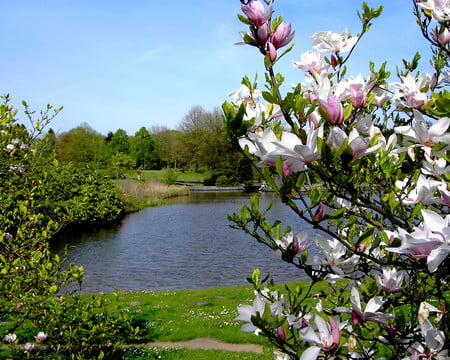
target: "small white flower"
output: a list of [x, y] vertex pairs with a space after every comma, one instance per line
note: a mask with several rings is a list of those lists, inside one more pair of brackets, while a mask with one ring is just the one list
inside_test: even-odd
[[4, 340], [9, 343], [13, 343], [17, 338], [17, 335], [15, 334], [7, 334], [6, 336], [5, 334]]

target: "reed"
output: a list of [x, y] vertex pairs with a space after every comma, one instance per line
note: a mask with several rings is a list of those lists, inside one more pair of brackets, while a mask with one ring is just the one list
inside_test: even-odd
[[186, 186], [170, 185], [165, 185], [159, 181], [151, 180], [145, 181], [127, 180], [116, 184], [118, 189], [120, 198], [124, 205], [126, 212], [132, 212], [140, 210], [146, 207], [155, 206], [160, 206], [166, 203], [168, 199], [178, 196], [186, 196], [189, 192]]

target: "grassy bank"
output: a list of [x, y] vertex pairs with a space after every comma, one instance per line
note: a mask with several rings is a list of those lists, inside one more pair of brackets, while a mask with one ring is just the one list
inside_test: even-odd
[[133, 172], [128, 173], [125, 179], [117, 179], [114, 182], [118, 189], [121, 200], [125, 206], [125, 212], [131, 212], [138, 211], [146, 207], [164, 205], [168, 199], [178, 196], [185, 196], [189, 194], [189, 190], [186, 186], [170, 185], [166, 185], [168, 179], [186, 182], [202, 182], [204, 178], [204, 174], [188, 172], [181, 172], [162, 170], [143, 170], [140, 175], [140, 179], [137, 178], [137, 174]]
[[254, 296], [252, 286], [235, 286], [201, 290], [193, 290], [150, 292], [120, 293], [116, 295], [108, 294], [112, 299], [112, 305], [130, 314], [134, 320], [134, 324], [141, 329], [134, 342], [146, 346], [133, 346], [127, 350], [127, 358], [134, 359], [176, 359], [185, 360], [196, 359], [201, 360], [214, 359], [218, 360], [223, 359], [236, 360], [241, 359], [256, 360], [271, 359], [267, 354], [258, 354], [246, 352], [236, 352], [216, 350], [205, 350], [178, 348], [156, 348], [151, 344], [156, 341], [161, 342], [182, 342], [202, 338], [214, 338], [225, 343], [238, 344], [250, 344], [269, 345], [264, 338], [256, 336], [252, 333], [244, 333], [239, 329], [244, 323], [234, 320], [237, 315], [237, 306], [241, 304], [252, 304]]
[[186, 186], [166, 185], [158, 181], [152, 180], [143, 181], [131, 180], [117, 180], [116, 185], [119, 191], [119, 196], [125, 207], [125, 212], [134, 212], [150, 206], [161, 206], [170, 198], [177, 196], [186, 196], [189, 192]]

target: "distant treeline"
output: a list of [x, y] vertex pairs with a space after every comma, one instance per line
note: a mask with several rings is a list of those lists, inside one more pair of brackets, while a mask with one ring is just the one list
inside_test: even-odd
[[215, 179], [220, 178], [222, 182], [233, 184], [240, 183], [252, 179], [253, 175], [250, 165], [237, 150], [232, 147], [226, 139], [221, 111], [217, 108], [210, 112], [205, 110], [200, 106], [193, 106], [182, 120], [176, 130], [171, 130], [164, 126], [141, 127], [135, 134], [128, 134], [122, 129], [111, 131], [105, 136], [97, 132], [85, 123], [66, 132], [56, 134], [50, 129], [47, 134], [47, 142], [50, 151], [55, 151], [58, 161], [63, 164], [72, 164], [78, 167], [87, 167], [93, 169], [104, 169], [105, 174], [113, 178], [118, 177], [130, 169], [153, 169], [172, 168], [200, 172], [208, 172], [212, 174], [211, 183], [215, 183]]

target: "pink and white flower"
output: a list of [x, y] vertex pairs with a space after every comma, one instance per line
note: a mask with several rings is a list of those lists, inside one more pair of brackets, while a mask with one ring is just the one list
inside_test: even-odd
[[424, 1], [418, 1], [418, 5], [424, 9], [429, 10], [433, 19], [438, 22], [445, 22], [450, 20], [450, 0], [428, 0]]
[[406, 271], [398, 271], [395, 268], [383, 267], [382, 274], [376, 274], [375, 279], [379, 287], [387, 294], [391, 294], [397, 292], [402, 291], [406, 286], [405, 282], [407, 282], [409, 277]]
[[323, 57], [321, 52], [317, 51], [313, 52], [314, 51], [308, 51], [301, 54], [300, 57], [300, 61], [293, 61], [294, 66], [302, 70], [311, 74], [328, 74], [329, 65], [328, 65], [323, 61]]
[[431, 148], [441, 142], [446, 143], [448, 146], [441, 151], [444, 151], [450, 147], [450, 135], [447, 131], [450, 124], [450, 118], [446, 117], [441, 118], [428, 129], [423, 116], [419, 111], [413, 111], [415, 124], [413, 129], [411, 126], [401, 126], [394, 129], [397, 134], [401, 134], [406, 136], [405, 141], [412, 142], [417, 146], [421, 147], [430, 162], [431, 156]]
[[352, 159], [360, 158], [361, 157], [374, 152], [380, 148], [381, 144], [379, 143], [369, 148], [370, 143], [370, 139], [366, 137], [361, 137], [356, 129], [352, 130], [348, 136], [345, 131], [337, 127], [333, 127], [331, 130], [327, 139], [327, 143], [331, 145], [334, 148], [340, 148], [346, 142], [351, 149], [353, 154]]
[[402, 203], [411, 205], [418, 204], [430, 205], [435, 204], [443, 202], [440, 197], [436, 197], [435, 194], [438, 190], [446, 190], [447, 184], [443, 182], [428, 178], [421, 174], [418, 179], [414, 187], [410, 188], [411, 183], [409, 179], [399, 180], [396, 181], [395, 186], [402, 191]]
[[305, 231], [301, 231], [300, 233], [294, 234], [290, 232], [281, 238], [276, 240], [276, 244], [282, 249], [290, 252], [294, 256], [305, 251], [311, 247], [307, 240], [307, 234]]
[[423, 222], [417, 227], [415, 227], [413, 232], [409, 233], [400, 228], [397, 236], [402, 242], [401, 246], [397, 248], [389, 247], [385, 250], [396, 253], [407, 255], [411, 255], [422, 261], [426, 261], [429, 272], [435, 272], [441, 263], [447, 258], [450, 253], [450, 214], [443, 218], [433, 210], [423, 209], [421, 211], [423, 218]]
[[319, 235], [317, 235], [315, 239], [315, 243], [325, 258], [321, 258], [317, 256], [310, 257], [307, 263], [310, 265], [328, 265], [336, 275], [341, 276], [355, 272], [359, 261], [359, 256], [354, 254], [346, 259], [347, 248], [336, 239], [327, 239]]
[[17, 337], [17, 335], [12, 333], [11, 333], [4, 335], [4, 340], [8, 343], [12, 343], [16, 341]]
[[336, 86], [335, 94], [338, 96], [341, 101], [350, 100], [355, 108], [359, 108], [363, 107], [366, 103], [367, 99], [367, 86], [366, 82], [360, 74], [356, 77], [351, 77], [344, 81], [339, 82]]
[[429, 100], [426, 92], [431, 85], [432, 79], [430, 75], [426, 73], [422, 73], [422, 77], [417, 78], [410, 73], [408, 75], [400, 77], [403, 82], [395, 82], [390, 85], [398, 90], [394, 95], [392, 99], [398, 109], [403, 109], [407, 108], [418, 109], [427, 104]]
[[244, 13], [252, 23], [259, 27], [266, 23], [272, 15], [273, 9], [273, 5], [271, 2], [266, 12], [264, 6], [260, 0], [250, 0], [248, 5], [242, 5], [241, 8]]
[[358, 40], [358, 37], [352, 37], [346, 28], [341, 34], [330, 32], [332, 31], [324, 31], [315, 33], [310, 37], [313, 39], [312, 48], [318, 48], [322, 52], [348, 52], [354, 47]]
[[301, 359], [307, 359], [309, 360], [316, 359], [320, 352], [321, 351], [328, 353], [333, 353], [338, 348], [340, 341], [340, 332], [347, 322], [341, 323], [338, 317], [328, 317], [328, 321], [325, 321], [320, 315], [315, 315], [313, 323], [300, 330], [300, 338], [304, 341], [311, 343], [313, 346], [307, 349], [302, 355]]
[[389, 320], [394, 318], [395, 316], [391, 314], [385, 314], [378, 311], [385, 302], [381, 296], [377, 296], [370, 299], [363, 310], [361, 304], [360, 295], [356, 287], [353, 287], [351, 290], [350, 300], [352, 304], [352, 308], [348, 309], [344, 307], [337, 307], [335, 311], [352, 314], [352, 323], [356, 326], [363, 322], [369, 321], [378, 323], [387, 324]]

